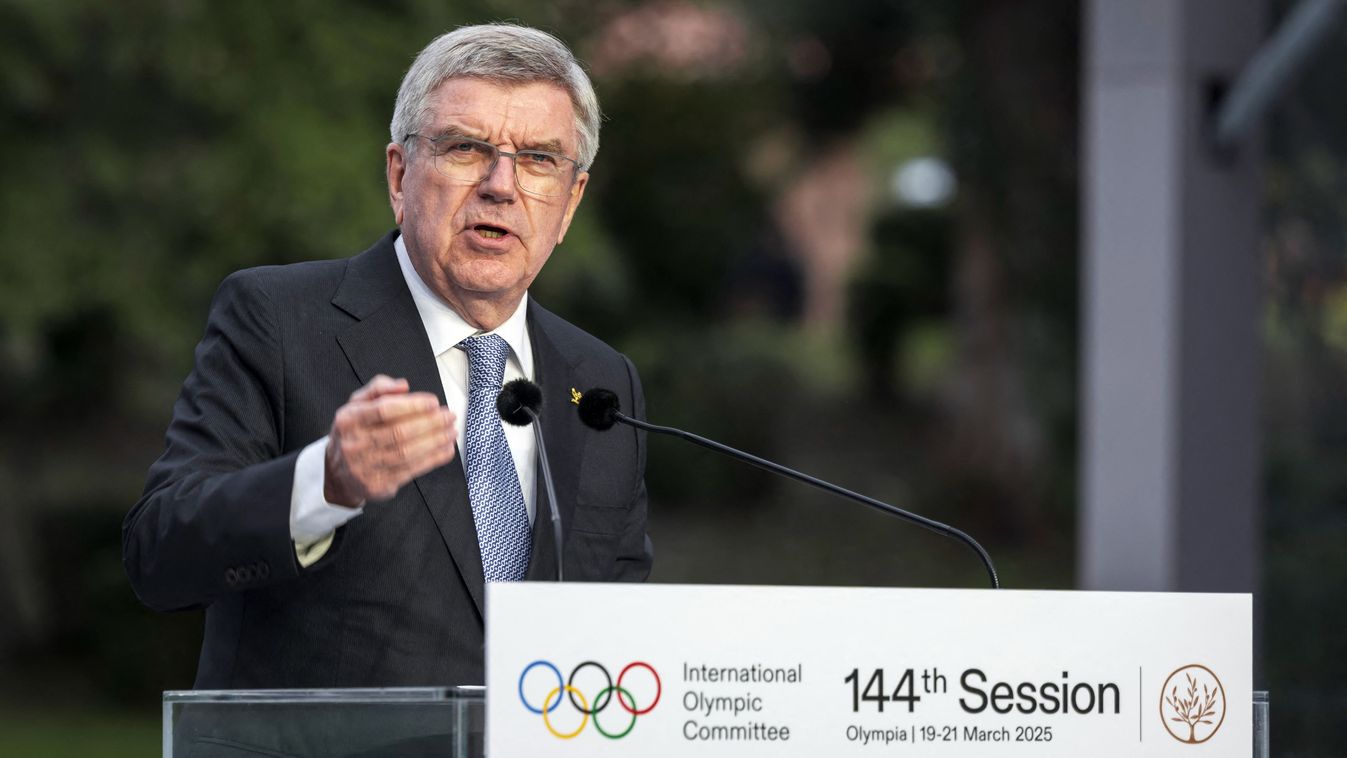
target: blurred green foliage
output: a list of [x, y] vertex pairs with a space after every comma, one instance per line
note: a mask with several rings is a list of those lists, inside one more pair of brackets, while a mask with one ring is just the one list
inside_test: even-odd
[[[158, 690], [190, 686], [200, 622], [195, 615], [158, 617], [137, 606], [121, 576], [117, 523], [138, 494], [218, 281], [240, 267], [355, 254], [390, 227], [382, 160], [396, 87], [413, 54], [436, 34], [460, 24], [509, 18], [554, 31], [592, 62], [603, 49], [603, 32], [626, 13], [687, 7], [724, 11], [747, 31], [742, 60], [721, 70], [685, 72], [647, 60], [594, 71], [606, 122], [590, 188], [573, 227], [532, 291], [541, 302], [629, 353], [642, 370], [652, 419], [674, 423], [934, 516], [958, 520], [992, 547], [1008, 586], [1070, 587], [1075, 504], [1078, 4], [1048, 0], [855, 0], [844, 7], [815, 0], [692, 1], [545, 0], [209, 2], [205, 0], [0, 0], [0, 479], [0, 513], [9, 527], [0, 556], [0, 598], [34, 596], [24, 623], [0, 627], [1, 703], [93, 710], [125, 703], [154, 723]], [[1278, 749], [1311, 756], [1315, 745], [1342, 744], [1343, 607], [1325, 598], [1344, 580], [1346, 403], [1344, 358], [1347, 120], [1339, 64], [1316, 69], [1275, 130], [1269, 175], [1268, 668]], [[649, 473], [659, 580], [976, 585], [979, 571], [960, 551], [677, 443], [653, 441]], [[861, 254], [849, 273], [845, 321], [823, 332], [801, 326], [799, 277], [772, 206], [818, 155], [840, 145], [863, 157], [872, 185]], [[158, 730], [96, 715], [86, 724], [108, 744], [61, 742], [60, 717], [0, 719], [2, 754], [115, 754], [120, 739], [152, 751]], [[897, 164], [931, 154], [947, 160], [960, 182], [955, 202], [931, 210], [895, 203], [888, 183]]]
[[[1330, 755], [1347, 745], [1347, 722], [1342, 717], [1347, 688], [1347, 606], [1334, 598], [1347, 581], [1347, 470], [1341, 463], [1347, 455], [1347, 234], [1347, 108], [1341, 95], [1341, 83], [1347, 71], [1347, 30], [1340, 30], [1299, 82], [1271, 123], [1266, 188], [1266, 317], [1264, 322], [1265, 366], [1265, 478], [1266, 558], [1263, 598], [1266, 621], [1267, 677], [1271, 698], [1276, 750], [1283, 755]], [[1278, 1], [1275, 6], [1283, 13], [1292, 4]]]
[[[115, 520], [134, 501], [219, 280], [239, 267], [351, 255], [389, 228], [382, 158], [396, 86], [412, 55], [433, 36], [462, 23], [508, 18], [551, 30], [599, 63], [624, 15], [646, 30], [664, 15], [708, 12], [742, 50], [718, 68], [670, 65], [653, 54], [595, 68], [606, 124], [586, 203], [533, 292], [539, 300], [631, 354], [641, 368], [653, 416], [801, 465], [925, 512], [972, 518], [989, 542], [1042, 553], [1021, 583], [1069, 583], [1071, 440], [1050, 431], [1074, 418], [1074, 299], [1054, 287], [1074, 271], [1074, 166], [1070, 150], [1026, 179], [1018, 171], [1075, 137], [1028, 122], [1002, 134], [997, 122], [1016, 124], [1026, 85], [1039, 117], [1074, 124], [1075, 9], [1037, 1], [1032, 18], [1052, 20], [1036, 49], [1014, 39], [1032, 25], [994, 3], [857, 0], [846, 11], [810, 0], [744, 0], [738, 3], [503, 0], [362, 2], [63, 1], [0, 0], [0, 161], [0, 411], [7, 420], [0, 438], [16, 545], [4, 566], [10, 593], [31, 595], [20, 625], [0, 635], [0, 651], [22, 651], [33, 666], [87, 682], [94, 700], [188, 685], [194, 626], [145, 621], [119, 581]], [[800, 266], [779, 228], [774, 203], [828, 150], [861, 155], [871, 198], [843, 321], [822, 329], [802, 327]], [[784, 501], [818, 502], [774, 481], [680, 446], [657, 443], [648, 476], [670, 545], [683, 544], [680, 520], [726, 524], [700, 543], [744, 559], [772, 554], [771, 544], [742, 544], [731, 513], [769, 518]], [[888, 181], [901, 161], [944, 154], [962, 183], [955, 204], [917, 212], [895, 204]], [[946, 386], [972, 364], [1015, 378], [1033, 370], [1054, 378], [960, 421]], [[990, 240], [994, 292], [969, 295], [952, 288], [972, 229]], [[929, 582], [939, 571], [904, 573], [891, 561], [854, 570], [824, 557], [816, 582]], [[1049, 442], [1018, 458], [1005, 430], [1027, 412]], [[964, 327], [973, 311], [1006, 326], [989, 361]], [[661, 551], [659, 579], [694, 576], [692, 552]], [[998, 440], [973, 457], [945, 429], [981, 429]], [[139, 650], [148, 639], [174, 650], [163, 670], [116, 651]], [[1000, 491], [1027, 482], [1023, 502], [1007, 507]], [[826, 557], [829, 539], [817, 532], [814, 549]], [[994, 43], [1003, 57], [982, 56], [978, 46]], [[807, 575], [783, 567], [778, 582]]]
[[0, 212], [0, 322], [9, 358], [5, 379], [40, 388], [62, 370], [52, 355], [52, 331], [102, 329], [109, 351], [133, 357], [125, 372], [104, 370], [101, 383], [113, 382], [98, 404], [111, 410], [140, 397], [151, 407], [127, 407], [131, 413], [161, 409], [164, 382], [175, 382], [185, 372], [209, 294], [225, 274], [243, 266], [346, 255], [390, 224], [382, 176], [383, 130], [393, 93], [414, 43], [404, 37], [409, 29], [450, 27], [468, 17], [410, 5], [397, 15], [381, 4], [153, 2], [114, 3], [34, 2], [0, 4], [0, 77], [9, 96], [0, 130], [0, 157], [7, 167]]
[[52, 711], [35, 713], [17, 712], [0, 715], [0, 753], [9, 756], [40, 756], [44, 758], [142, 758], [159, 754], [162, 737], [159, 721], [117, 712], [74, 712]]

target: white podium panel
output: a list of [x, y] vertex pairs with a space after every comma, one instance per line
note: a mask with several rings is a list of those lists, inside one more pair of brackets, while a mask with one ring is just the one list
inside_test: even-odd
[[1170, 756], [1251, 756], [1252, 613], [1249, 595], [724, 586], [495, 583], [488, 585], [487, 752], [494, 756], [842, 756], [897, 755], [957, 758], [1081, 756], [1135, 758]]

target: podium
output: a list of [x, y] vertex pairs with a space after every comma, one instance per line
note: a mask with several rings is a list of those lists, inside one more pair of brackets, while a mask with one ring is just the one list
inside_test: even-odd
[[[264, 755], [287, 756], [404, 756], [410, 758], [479, 758], [484, 755], [484, 689], [480, 687], [435, 688], [217, 691], [168, 691], [163, 696], [163, 758], [214, 758]], [[1254, 758], [1269, 757], [1269, 693], [1257, 690], [1253, 697]], [[270, 751], [258, 754], [257, 747]]]
[[1266, 758], [1269, 744], [1267, 695], [1252, 688], [1252, 603], [1249, 595], [732, 586], [495, 583], [488, 585], [485, 687], [169, 692], [164, 697], [164, 755], [183, 758], [351, 756], [527, 756], [756, 758], [887, 753], [948, 758], [1095, 756], [1102, 758], [1166, 758], [1197, 753]]
[[165, 691], [163, 698], [163, 757], [168, 758], [254, 758], [260, 756], [388, 758], [476, 758], [484, 755], [485, 689], [479, 686], [369, 689]]

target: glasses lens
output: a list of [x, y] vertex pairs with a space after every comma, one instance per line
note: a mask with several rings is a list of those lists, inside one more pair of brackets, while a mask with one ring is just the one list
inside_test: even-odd
[[552, 196], [565, 194], [571, 175], [571, 163], [562, 157], [547, 152], [521, 151], [515, 159], [515, 171], [518, 184], [522, 190], [536, 194]]
[[475, 183], [486, 177], [496, 157], [496, 148], [490, 144], [468, 139], [448, 139], [435, 143], [435, 165], [442, 174], [454, 180]]

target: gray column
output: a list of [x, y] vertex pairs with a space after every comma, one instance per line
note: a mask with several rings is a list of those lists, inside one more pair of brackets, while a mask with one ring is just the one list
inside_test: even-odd
[[1229, 156], [1211, 148], [1212, 104], [1257, 49], [1265, 28], [1264, 0], [1089, 0], [1084, 23], [1084, 125], [1082, 315], [1081, 499], [1078, 584], [1087, 589], [1216, 591], [1253, 592], [1259, 580], [1260, 529], [1260, 193], [1257, 139]]

